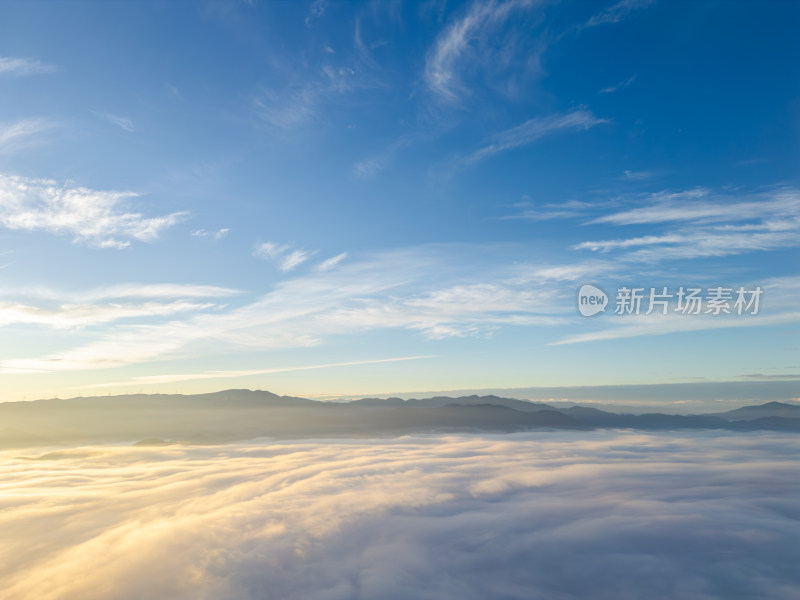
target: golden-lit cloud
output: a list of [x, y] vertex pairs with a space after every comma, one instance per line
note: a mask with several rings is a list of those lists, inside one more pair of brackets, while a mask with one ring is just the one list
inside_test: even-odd
[[97, 447], [3, 453], [0, 482], [0, 595], [7, 600], [131, 599], [370, 598], [664, 598], [797, 597], [798, 524], [796, 505], [800, 484], [796, 474], [800, 437], [780, 434], [644, 434], [606, 431], [580, 434], [544, 432], [496, 436], [420, 436], [382, 440], [270, 441], [221, 446]]

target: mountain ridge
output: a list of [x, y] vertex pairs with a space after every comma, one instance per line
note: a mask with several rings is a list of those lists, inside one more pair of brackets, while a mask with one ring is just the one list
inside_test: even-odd
[[167, 442], [216, 443], [255, 438], [362, 437], [411, 434], [426, 432], [511, 432], [538, 429], [563, 429], [580, 430], [617, 428], [648, 430], [683, 429], [703, 429], [800, 431], [800, 406], [776, 402], [745, 406], [725, 413], [684, 415], [658, 413], [640, 414], [615, 413], [578, 405], [561, 408], [542, 403], [491, 395], [447, 396], [404, 400], [399, 398], [366, 398], [345, 402], [318, 401], [294, 396], [283, 396], [262, 390], [233, 389], [201, 394], [132, 394], [0, 403], [0, 448], [46, 445], [161, 440]]

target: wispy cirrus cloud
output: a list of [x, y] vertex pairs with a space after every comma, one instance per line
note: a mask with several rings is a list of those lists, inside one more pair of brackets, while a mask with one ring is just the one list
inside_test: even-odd
[[297, 130], [317, 119], [323, 113], [325, 108], [335, 102], [340, 101], [355, 91], [368, 89], [381, 85], [372, 73], [374, 69], [369, 60], [357, 52], [348, 57], [336, 58], [335, 54], [323, 50], [326, 58], [312, 71], [304, 73], [306, 67], [297, 66], [297, 72], [282, 75], [286, 82], [262, 87], [259, 91], [252, 96], [252, 108], [257, 119], [275, 130], [286, 131]]
[[[427, 54], [421, 78], [433, 102], [422, 108], [428, 120], [447, 130], [460, 122], [451, 109], [462, 106], [467, 98], [489, 92], [496, 104], [497, 99], [518, 101], [530, 86], [530, 80], [544, 76], [541, 60], [549, 48], [559, 43], [566, 35], [603, 24], [620, 22], [636, 9], [646, 7], [652, 0], [624, 0], [597, 13], [584, 23], [557, 34], [551, 34], [544, 8], [551, 3], [546, 0], [474, 0], [462, 10], [458, 10], [435, 40]], [[472, 163], [507, 148], [524, 145], [543, 135], [544, 128], [557, 127], [558, 114], [536, 118], [505, 133], [510, 136], [519, 135], [521, 139], [489, 140], [486, 146], [459, 160], [461, 166]], [[384, 151], [357, 162], [352, 170], [356, 177], [367, 179], [380, 172], [400, 149], [432, 136], [429, 126], [423, 135], [421, 129], [414, 134], [401, 136]], [[582, 124], [573, 124], [587, 128], [606, 120], [596, 118], [585, 110], [560, 115], [565, 120], [587, 117]], [[635, 79], [634, 75], [616, 85], [602, 90], [608, 93], [631, 84]]]
[[590, 222], [597, 224], [630, 225], [653, 224], [687, 221], [716, 222], [734, 222], [757, 219], [795, 217], [800, 215], [800, 193], [790, 188], [755, 194], [741, 194], [718, 192], [701, 187], [678, 192], [660, 192], [640, 198], [639, 202], [642, 206], [601, 216]]
[[747, 252], [772, 250], [800, 245], [800, 192], [794, 189], [786, 188], [753, 194], [749, 193], [739, 194], [700, 188], [677, 192], [662, 192], [638, 198], [636, 207], [614, 212], [594, 218], [587, 224], [596, 224], [658, 228], [658, 232], [642, 234], [627, 238], [586, 241], [576, 245], [574, 249], [598, 252], [627, 251], [626, 258], [633, 260], [655, 261], [673, 259], [735, 255]]
[[97, 384], [92, 384], [81, 388], [95, 388], [114, 387], [135, 384], [158, 384], [188, 381], [231, 378], [246, 377], [300, 371], [315, 370], [368, 365], [410, 361], [434, 358], [434, 355], [417, 355], [378, 359], [360, 360], [308, 365], [278, 367], [263, 369], [249, 369], [210, 371], [204, 370], [203, 372], [140, 376], [127, 381]]
[[73, 291], [53, 289], [46, 287], [15, 287], [11, 289], [0, 289], [0, 297], [12, 297], [47, 301], [65, 304], [86, 303], [103, 301], [141, 299], [175, 299], [220, 298], [241, 294], [241, 290], [210, 285], [175, 283], [121, 283], [84, 290]]
[[756, 251], [765, 251], [800, 245], [798, 238], [799, 225], [790, 230], [784, 230], [760, 232], [716, 232], [708, 229], [696, 228], [680, 233], [645, 236], [624, 239], [582, 242], [574, 247], [579, 250], [588, 249], [594, 251], [607, 252], [615, 250], [634, 250], [625, 255], [627, 259], [653, 262], [667, 260], [730, 256]]
[[[223, 353], [323, 345], [338, 335], [348, 335], [392, 329], [415, 331], [429, 339], [484, 335], [506, 326], [562, 326], [573, 321], [575, 282], [609, 276], [617, 278], [621, 269], [630, 276], [630, 268], [618, 260], [592, 260], [562, 264], [512, 264], [500, 269], [496, 262], [488, 262], [485, 270], [479, 266], [488, 248], [474, 248], [475, 260], [464, 260], [466, 248], [459, 247], [460, 260], [469, 266], [468, 275], [453, 270], [445, 255], [429, 249], [410, 249], [342, 262], [336, 269], [321, 271], [316, 269], [278, 283], [275, 288], [245, 306], [226, 307], [160, 323], [119, 326], [96, 336], [94, 340], [52, 354], [2, 361], [0, 367], [4, 373], [20, 373], [100, 369], [150, 362], [178, 356], [202, 356]], [[597, 331], [561, 339], [562, 344], [643, 335], [742, 326], [747, 319], [662, 319], [620, 321], [607, 331]], [[769, 289], [771, 311], [746, 322], [751, 326], [796, 321], [798, 316], [789, 306], [774, 304], [787, 284], [779, 282]]]
[[309, 7], [308, 13], [305, 19], [305, 25], [310, 28], [314, 22], [324, 16], [327, 8], [327, 0], [314, 0]]
[[40, 118], [29, 118], [20, 120], [4, 125], [0, 125], [0, 151], [4, 152], [19, 151], [27, 146], [34, 145], [40, 141], [40, 134], [52, 129], [56, 126], [55, 122], [48, 119]]
[[[504, 27], [513, 28], [515, 19], [536, 7], [542, 7], [547, 3], [539, 0], [474, 0], [459, 18], [453, 20], [439, 36], [427, 56], [423, 77], [428, 89], [440, 103], [456, 104], [471, 93], [470, 87], [464, 83], [465, 76], [483, 68], [494, 73], [506, 70], [511, 62], [511, 57], [525, 55], [525, 61], [518, 65], [529, 71], [540, 71], [539, 60], [548, 48], [569, 34], [576, 34], [583, 30], [605, 24], [614, 24], [626, 19], [632, 12], [649, 6], [655, 0], [623, 0], [600, 11], [581, 24], [573, 26], [559, 35], [548, 34], [546, 29], [538, 36], [531, 36], [529, 18], [525, 21], [528, 28], [524, 36], [504, 35]], [[606, 88], [600, 93], [611, 93], [632, 83], [636, 79], [635, 75], [614, 86]]]
[[290, 130], [306, 123], [316, 114], [317, 104], [322, 94], [322, 90], [318, 85], [307, 84], [297, 89], [279, 93], [272, 90], [263, 90], [254, 98], [253, 103], [257, 117], [271, 126], [283, 130]]
[[109, 113], [95, 113], [97, 116], [127, 132], [135, 132], [135, 127], [133, 122], [130, 118]]
[[[0, 365], [2, 372], [60, 371], [106, 368], [151, 361], [187, 352], [197, 356], [224, 351], [246, 351], [321, 345], [336, 335], [391, 329], [416, 331], [430, 339], [484, 334], [506, 325], [549, 325], [559, 323], [561, 311], [572, 309], [569, 302], [552, 302], [561, 292], [551, 284], [586, 271], [573, 268], [522, 268], [518, 264], [500, 270], [495, 265], [482, 281], [475, 282], [480, 257], [486, 250], [474, 249], [477, 258], [462, 269], [472, 279], [466, 281], [455, 272], [446, 279], [442, 274], [453, 268], [445, 254], [426, 248], [383, 253], [341, 263], [334, 269], [309, 271], [303, 275], [281, 281], [270, 291], [248, 304], [151, 325], [139, 324], [134, 327], [118, 327], [100, 334], [93, 341], [51, 354], [3, 361]], [[599, 273], [596, 260], [592, 266]]]
[[17, 57], [0, 57], [0, 75], [23, 76], [51, 73], [58, 70], [56, 66], [43, 63], [39, 60]]
[[222, 298], [240, 294], [239, 290], [203, 285], [165, 283], [161, 284], [139, 284], [129, 283], [78, 291], [66, 291], [40, 287], [36, 288], [12, 288], [0, 290], [0, 327], [19, 324], [40, 326], [58, 330], [78, 329], [106, 325], [120, 321], [148, 322], [155, 318], [171, 317], [212, 309], [220, 309], [224, 306], [214, 302], [197, 302], [197, 299]]
[[325, 260], [316, 266], [317, 270], [322, 271], [328, 271], [336, 267], [340, 263], [347, 258], [348, 254], [347, 252], [344, 252]]
[[662, 335], [685, 332], [704, 331], [719, 329], [768, 326], [800, 322], [800, 311], [786, 311], [768, 315], [760, 315], [756, 318], [733, 315], [722, 318], [705, 316], [688, 316], [677, 314], [669, 314], [665, 315], [655, 312], [650, 315], [636, 315], [622, 319], [599, 330], [568, 336], [552, 343], [552, 345], [563, 345], [638, 337]]
[[594, 27], [600, 25], [617, 23], [623, 20], [636, 10], [646, 8], [655, 2], [655, 0], [622, 0], [618, 2], [594, 15], [580, 27], [582, 29]]
[[12, 230], [35, 232], [39, 231], [57, 235], [72, 235], [74, 243], [80, 243], [99, 248], [125, 248], [133, 241], [150, 242], [156, 240], [162, 232], [184, 219], [188, 213], [178, 212], [156, 217], [146, 217], [140, 213], [130, 211], [128, 207], [130, 199], [137, 197], [137, 193], [98, 190], [66, 184], [59, 185], [56, 181], [0, 174], [0, 226]]
[[[272, 289], [247, 304], [172, 319], [155, 325], [117, 326], [95, 336], [93, 340], [78, 344], [71, 340], [68, 348], [56, 352], [3, 361], [0, 366], [4, 373], [101, 369], [187, 356], [203, 356], [323, 345], [340, 335], [355, 335], [392, 329], [416, 332], [429, 339], [487, 335], [506, 326], [562, 326], [574, 321], [574, 294], [577, 282], [606, 277], [618, 279], [620, 270], [631, 276], [631, 261], [613, 258], [527, 264], [509, 260], [516, 252], [504, 263], [494, 252], [510, 252], [506, 249], [460, 245], [410, 248], [339, 260], [333, 269], [309, 269], [278, 282]], [[271, 244], [265, 255], [279, 267], [297, 249], [292, 245]], [[770, 318], [786, 321], [789, 308], [772, 311]], [[716, 321], [712, 327], [738, 326], [733, 320]], [[761, 314], [753, 322], [763, 323]]]
[[108, 324], [119, 320], [170, 316], [180, 313], [192, 312], [213, 308], [217, 305], [208, 303], [200, 304], [181, 300], [168, 303], [119, 304], [121, 303], [64, 305], [54, 308], [46, 308], [16, 303], [0, 302], [0, 327], [17, 324], [39, 325], [57, 329], [71, 329]]
[[427, 57], [423, 76], [428, 88], [439, 102], [456, 103], [470, 91], [462, 81], [462, 72], [468, 64], [472, 70], [478, 66], [503, 62], [498, 55], [507, 60], [508, 56], [516, 54], [514, 45], [519, 41], [513, 38], [501, 39], [497, 42], [505, 47], [499, 50], [488, 43], [497, 30], [508, 22], [512, 22], [515, 14], [542, 3], [532, 0], [509, 0], [503, 1], [490, 0], [485, 2], [475, 1], [469, 5], [464, 15], [450, 23], [438, 37]]
[[642, 181], [654, 178], [662, 174], [662, 172], [655, 170], [642, 170], [636, 171], [628, 170], [624, 170], [622, 175], [619, 179], [630, 181]]
[[230, 231], [230, 228], [222, 228], [218, 230], [214, 231], [208, 230], [202, 228], [192, 231], [190, 235], [193, 237], [203, 238], [208, 239], [214, 241], [218, 241], [222, 239], [227, 236]]
[[586, 216], [596, 211], [600, 203], [594, 203], [576, 200], [570, 200], [559, 203], [546, 203], [538, 204], [529, 199], [514, 206], [518, 212], [500, 217], [501, 220], [516, 220], [539, 221], [562, 219], [573, 219]]
[[604, 94], [608, 94], [616, 92], [620, 89], [625, 88], [629, 86], [637, 79], [637, 75], [635, 74], [627, 78], [614, 85], [601, 89], [599, 93]]
[[542, 138], [561, 132], [575, 130], [587, 130], [597, 125], [610, 122], [606, 119], [598, 118], [590, 111], [582, 109], [566, 113], [555, 114], [544, 117], [535, 117], [522, 124], [494, 135], [482, 146], [472, 153], [459, 161], [461, 165], [472, 165], [500, 153], [516, 148], [528, 145]]
[[287, 272], [292, 270], [309, 259], [315, 253], [302, 249], [295, 248], [293, 244], [278, 244], [270, 242], [264, 242], [256, 245], [252, 256], [274, 263], [282, 272]]
[[425, 134], [419, 132], [401, 135], [385, 149], [379, 153], [359, 161], [354, 165], [353, 170], [354, 175], [360, 179], [370, 179], [385, 168], [394, 158], [397, 153], [415, 144], [429, 136], [429, 132]]

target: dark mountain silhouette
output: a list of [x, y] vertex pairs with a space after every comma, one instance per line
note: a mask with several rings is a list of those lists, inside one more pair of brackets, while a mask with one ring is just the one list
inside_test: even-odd
[[508, 398], [504, 398], [493, 395], [480, 396], [476, 395], [453, 397], [440, 396], [422, 399], [410, 399], [406, 400], [394, 397], [385, 399], [373, 398], [365, 398], [348, 402], [352, 405], [378, 407], [399, 406], [420, 407], [441, 407], [449, 404], [470, 405], [491, 405], [507, 407], [521, 411], [558, 410], [554, 407], [544, 403]]
[[459, 403], [451, 403], [441, 406], [407, 406], [395, 407], [390, 411], [379, 411], [373, 418], [377, 416], [376, 423], [388, 429], [399, 428], [408, 432], [421, 431], [518, 431], [536, 428], [551, 428], [590, 429], [591, 427], [556, 410], [526, 411], [519, 411], [505, 406], [492, 404], [478, 404], [466, 405]]
[[729, 421], [743, 421], [773, 417], [800, 418], [800, 405], [794, 405], [778, 402], [769, 402], [761, 405], [746, 406], [726, 412], [713, 414], [712, 416], [720, 417]]
[[685, 428], [689, 429], [704, 428], [725, 428], [728, 422], [718, 417], [703, 415], [673, 415], [656, 413], [636, 415], [630, 414], [618, 414], [585, 407], [576, 406], [561, 410], [565, 413], [587, 424], [597, 427], [630, 428], [655, 430], [660, 429], [680, 429]]
[[252, 390], [226, 390], [207, 394], [187, 395], [172, 394], [130, 395], [41, 400], [30, 402], [0, 403], [0, 448], [129, 442], [150, 445], [173, 443], [217, 443], [261, 437], [283, 438], [366, 437], [432, 432], [509, 432], [539, 429], [629, 428], [647, 430], [686, 429], [707, 429], [800, 431], [799, 406], [772, 402], [758, 406], [749, 406], [717, 415], [619, 414], [581, 406], [559, 409], [546, 404], [493, 396], [438, 397], [408, 400], [367, 398], [350, 402], [324, 402]]
[[734, 421], [729, 423], [729, 428], [739, 430], [744, 430], [748, 431], [753, 430], [794, 431], [800, 432], [800, 418], [792, 418], [773, 416], [746, 421]]

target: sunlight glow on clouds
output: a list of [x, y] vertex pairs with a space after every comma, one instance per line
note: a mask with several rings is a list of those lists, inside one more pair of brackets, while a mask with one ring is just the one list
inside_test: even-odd
[[[537, 276], [537, 269], [495, 269], [489, 282], [451, 285], [440, 277], [449, 260], [443, 253], [425, 247], [378, 254], [340, 263], [335, 269], [315, 270], [280, 282], [270, 291], [242, 306], [194, 315], [182, 320], [121, 326], [85, 344], [42, 356], [0, 361], [0, 369], [6, 372], [35, 370], [54, 371], [108, 368], [148, 361], [189, 348], [195, 354], [203, 351], [202, 342], [218, 351], [223, 347], [237, 350], [314, 346], [337, 334], [393, 329], [408, 329], [420, 332], [430, 339], [476, 335], [504, 324], [556, 324], [560, 310], [571, 310], [571, 303], [561, 308], [553, 307], [551, 300], [559, 293], [540, 283], [565, 274], [563, 270], [549, 270]], [[295, 252], [290, 245], [268, 244], [268, 251], [281, 266]], [[438, 273], [437, 285], [420, 288], [418, 283]], [[477, 274], [479, 262], [462, 265]]]
[[425, 356], [412, 356], [331, 363], [298, 366], [280, 367], [265, 369], [218, 371], [205, 371], [201, 373], [191, 373], [156, 375], [135, 377], [128, 381], [97, 384], [86, 387], [90, 388], [101, 388], [132, 384], [142, 384], [165, 383], [211, 379], [217, 379], [241, 377], [297, 371], [304, 371], [343, 367], [369, 365], [396, 362], [409, 361], [433, 358], [432, 354]]
[[147, 303], [135, 305], [127, 304], [93, 305], [63, 305], [55, 309], [48, 310], [32, 306], [10, 303], [0, 302], [0, 326], [15, 324], [32, 324], [49, 326], [57, 329], [81, 327], [108, 323], [122, 319], [172, 315], [176, 313], [208, 309], [216, 306], [212, 304], [200, 304], [180, 301], [169, 303]]
[[269, 597], [304, 600], [486, 598], [618, 600], [622, 598], [765, 598], [791, 600], [800, 592], [796, 569], [798, 559], [798, 437], [778, 434], [673, 434], [540, 432], [502, 436], [420, 436], [383, 440], [257, 442], [223, 446], [99, 447], [3, 453], [0, 523], [4, 542], [0, 549], [0, 591], [6, 600], [127, 599], [142, 598], [245, 600]]
[[[420, 339], [435, 340], [489, 335], [502, 328], [529, 326], [559, 328], [575, 320], [574, 296], [577, 283], [592, 277], [620, 279], [623, 264], [592, 259], [570, 264], [523, 264], [498, 266], [495, 262], [480, 264], [487, 247], [470, 249], [459, 245], [460, 259], [455, 261], [442, 246], [414, 248], [337, 260], [335, 268], [321, 269], [327, 263], [277, 283], [273, 288], [239, 305], [199, 303], [192, 299], [221, 298], [242, 293], [225, 287], [179, 284], [122, 285], [70, 293], [45, 289], [17, 290], [4, 294], [8, 319], [62, 328], [104, 318], [115, 325], [84, 340], [65, 339], [63, 349], [0, 360], [0, 370], [5, 373], [106, 369], [184, 355], [199, 357], [225, 352], [331, 345], [337, 335], [396, 330], [418, 331]], [[798, 284], [796, 276], [755, 282], [765, 285], [769, 299], [767, 311], [752, 318], [713, 318], [652, 315], [648, 318], [602, 318], [588, 330], [565, 330], [549, 343], [559, 345], [695, 331], [788, 324], [800, 320], [793, 299]], [[279, 247], [278, 264], [293, 252], [291, 245]], [[169, 302], [131, 303], [133, 299], [173, 300]], [[99, 305], [94, 316], [86, 305]], [[119, 320], [139, 315], [139, 322]]]

